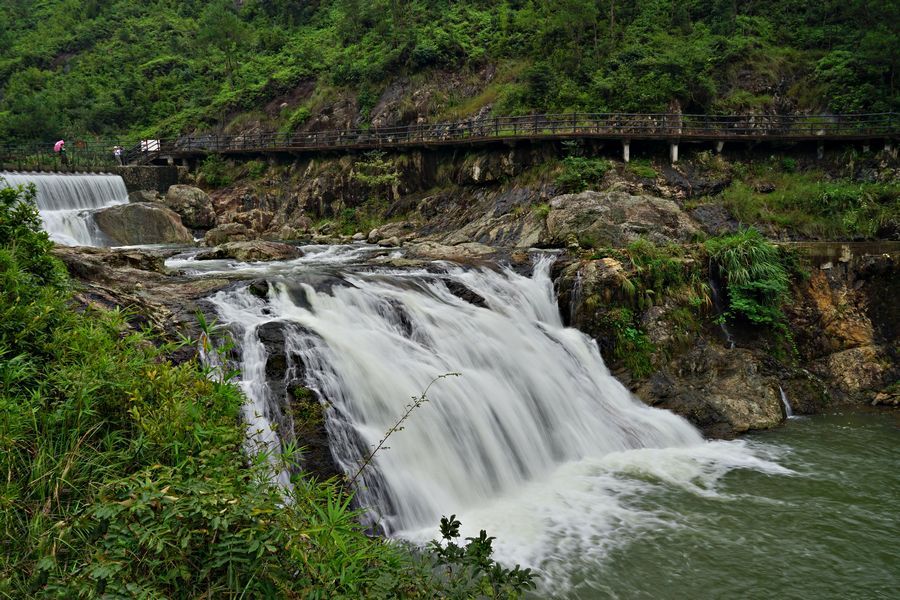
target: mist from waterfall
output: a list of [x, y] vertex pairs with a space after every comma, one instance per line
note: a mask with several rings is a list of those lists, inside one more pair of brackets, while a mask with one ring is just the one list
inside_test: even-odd
[[108, 246], [108, 240], [94, 223], [92, 213], [96, 210], [128, 202], [128, 194], [121, 176], [104, 174], [57, 174], [2, 172], [0, 176], [0, 185], [15, 186], [34, 184], [36, 191], [36, 200], [44, 228], [55, 242], [66, 245]]
[[362, 460], [436, 375], [459, 371], [460, 376], [440, 380], [430, 389], [427, 403], [415, 410], [403, 430], [389, 437], [388, 449], [377, 454], [358, 482], [356, 495], [372, 519], [389, 534], [419, 542], [434, 538], [440, 516], [455, 513], [461, 518], [465, 535], [483, 528], [496, 537], [499, 558], [566, 574], [566, 556], [604, 554], [625, 530], [661, 525], [661, 516], [630, 507], [629, 502], [650, 480], [680, 486], [699, 494], [715, 494], [715, 481], [735, 467], [775, 472], [786, 471], [742, 442], [707, 442], [685, 419], [639, 402], [606, 368], [595, 342], [581, 332], [563, 326], [549, 274], [552, 258], [538, 257], [531, 278], [509, 270], [474, 269], [444, 264], [439, 270], [344, 269], [325, 277], [274, 269], [265, 299], [244, 288], [220, 292], [212, 298], [222, 322], [236, 331], [242, 353], [243, 387], [249, 398], [245, 413], [256, 443], [277, 450], [278, 432], [290, 436], [289, 414], [265, 377], [267, 350], [257, 333], [264, 324], [281, 323], [287, 360], [286, 385], [301, 384], [315, 391], [327, 407], [327, 426], [333, 457], [347, 475], [355, 474]]

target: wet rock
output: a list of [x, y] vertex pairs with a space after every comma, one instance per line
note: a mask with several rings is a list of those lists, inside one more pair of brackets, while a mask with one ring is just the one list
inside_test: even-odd
[[321, 478], [338, 476], [342, 473], [332, 458], [325, 422], [325, 415], [330, 406], [326, 398], [322, 398], [317, 392], [306, 387], [305, 365], [301, 356], [288, 350], [287, 339], [312, 333], [295, 323], [280, 321], [272, 321], [259, 326], [256, 332], [260, 341], [266, 348], [265, 374], [273, 401], [269, 406], [271, 418], [277, 423], [283, 438], [296, 440], [297, 445], [306, 448], [300, 459], [300, 468]]
[[351, 237], [352, 241], [361, 241], [365, 240], [367, 236], [363, 233], [361, 232], [357, 232]]
[[482, 307], [487, 307], [486, 300], [479, 294], [457, 281], [450, 281], [445, 283], [449, 291], [455, 296], [475, 306]]
[[200, 252], [196, 256], [196, 260], [209, 260], [230, 258], [244, 262], [287, 260], [297, 258], [303, 254], [296, 246], [275, 242], [258, 240], [238, 242], [228, 242], [220, 245], [210, 250]]
[[576, 194], [570, 194], [554, 197], [550, 203], [551, 209], [546, 219], [546, 233], [542, 243], [551, 246], [565, 246], [570, 237], [574, 237], [581, 247], [622, 247], [643, 236], [657, 244], [689, 241], [701, 232], [690, 217], [673, 201], [649, 196], [636, 196], [617, 191], [603, 193], [589, 191]]
[[400, 239], [396, 236], [392, 237], [378, 240], [378, 245], [382, 247], [389, 247], [387, 248], [398, 247], [400, 244]]
[[716, 345], [701, 342], [684, 355], [654, 374], [635, 390], [639, 397], [651, 405], [669, 409], [685, 417], [703, 431], [705, 435], [713, 437], [731, 437], [745, 431], [770, 428], [782, 423], [783, 414], [777, 379], [765, 373], [753, 352], [745, 349], [728, 350]]
[[227, 242], [244, 241], [248, 241], [256, 237], [245, 225], [238, 223], [227, 223], [214, 228], [207, 232], [203, 240], [202, 245], [208, 247], [217, 246]]
[[[212, 308], [203, 306], [206, 297], [229, 284], [228, 280], [216, 278], [188, 278], [167, 274], [162, 262], [169, 252], [159, 251], [89, 248], [58, 246], [52, 252], [63, 261], [75, 283], [74, 299], [79, 305], [109, 309], [118, 308], [125, 310], [127, 321], [136, 328], [150, 326], [162, 334], [164, 339], [177, 340], [183, 335], [196, 339], [199, 334], [196, 312]], [[187, 345], [172, 358], [183, 362], [194, 355], [196, 349]]]
[[182, 223], [179, 215], [162, 205], [155, 203], [135, 203], [114, 206], [94, 212], [94, 219], [99, 229], [117, 245], [172, 244], [182, 244], [194, 242], [190, 232]]
[[427, 241], [412, 244], [407, 247], [407, 256], [414, 258], [437, 260], [444, 260], [454, 262], [467, 263], [493, 255], [497, 251], [489, 246], [475, 242], [452, 245], [448, 245]]
[[216, 214], [209, 196], [202, 190], [191, 185], [172, 185], [167, 191], [164, 201], [165, 205], [180, 215], [185, 226], [195, 229], [207, 230], [216, 226]]
[[248, 291], [253, 295], [259, 298], [264, 299], [268, 297], [268, 293], [270, 288], [268, 281], [264, 279], [260, 279], [251, 282], [248, 286]]

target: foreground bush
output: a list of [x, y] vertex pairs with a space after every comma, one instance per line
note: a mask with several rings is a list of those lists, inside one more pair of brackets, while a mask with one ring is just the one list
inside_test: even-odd
[[62, 267], [49, 253], [52, 244], [40, 229], [32, 193], [0, 188], [0, 473], [0, 597], [117, 598], [394, 598], [512, 596], [532, 585], [529, 572], [502, 570], [490, 558], [490, 543], [469, 542], [480, 560], [469, 563], [468, 580], [445, 576], [451, 561], [434, 552], [416, 551], [364, 535], [342, 486], [335, 482], [315, 483], [298, 478], [288, 494], [270, 483], [267, 456], [249, 462], [242, 449], [244, 430], [239, 418], [242, 397], [236, 385], [209, 379], [199, 362], [172, 365], [165, 357], [175, 346], [154, 340], [149, 332], [130, 332], [121, 313], [70, 307], [69, 283]]

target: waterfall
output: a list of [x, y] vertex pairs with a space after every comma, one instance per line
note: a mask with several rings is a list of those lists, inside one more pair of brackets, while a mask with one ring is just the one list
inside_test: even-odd
[[127, 202], [128, 196], [124, 182], [119, 175], [91, 174], [52, 174], [0, 172], [0, 185], [4, 179], [7, 186], [14, 186], [34, 184], [37, 190], [36, 201], [45, 229], [53, 240], [60, 244], [96, 246], [108, 245], [108, 241], [93, 222], [92, 211]]
[[[549, 274], [552, 258], [540, 257], [530, 278], [509, 270], [471, 269], [445, 264], [415, 270], [301, 265], [288, 272], [284, 263], [272, 268], [264, 298], [246, 287], [219, 292], [211, 298], [221, 322], [231, 327], [240, 343], [242, 385], [249, 398], [245, 411], [255, 446], [277, 450], [278, 435], [291, 436], [281, 390], [298, 383], [314, 391], [327, 407], [326, 423], [333, 459], [350, 476], [411, 402], [438, 375], [458, 371], [461, 376], [441, 379], [430, 389], [427, 402], [412, 413], [403, 430], [393, 434], [357, 482], [356, 495], [370, 518], [391, 535], [421, 542], [432, 538], [441, 515], [460, 514], [465, 535], [484, 528], [497, 537], [497, 556], [506, 561], [566, 570], [573, 552], [589, 557], [608, 551], [617, 531], [644, 526], [660, 526], [662, 519], [627, 505], [647, 479], [670, 482], [703, 494], [713, 494], [715, 480], [731, 468], [781, 469], [777, 465], [754, 456], [742, 442], [708, 442], [683, 418], [638, 402], [608, 371], [592, 338], [563, 325]], [[284, 353], [284, 381], [266, 380], [267, 355], [274, 351], [273, 338]]]
[[793, 411], [788, 400], [787, 396], [785, 392], [781, 386], [779, 386], [780, 397], [784, 408], [786, 418], [790, 418], [793, 417]]

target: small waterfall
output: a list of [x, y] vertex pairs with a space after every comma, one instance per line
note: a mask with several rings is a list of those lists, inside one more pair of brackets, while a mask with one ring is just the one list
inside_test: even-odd
[[792, 418], [794, 415], [787, 396], [785, 392], [781, 386], [779, 386], [780, 397], [784, 408], [786, 418]]
[[[497, 551], [502, 560], [567, 571], [567, 556], [600, 556], [631, 527], [658, 526], [659, 520], [627, 505], [625, 499], [639, 493], [642, 478], [652, 478], [709, 495], [719, 476], [736, 467], [778, 472], [779, 466], [757, 457], [741, 442], [706, 442], [688, 422], [670, 412], [651, 408], [636, 400], [606, 369], [595, 341], [578, 331], [563, 326], [549, 274], [552, 258], [538, 258], [531, 278], [509, 270], [469, 269], [449, 265], [409, 271], [356, 266], [285, 263], [269, 266], [268, 292], [263, 299], [244, 287], [220, 292], [211, 298], [221, 321], [235, 331], [241, 350], [242, 385], [249, 398], [244, 412], [255, 447], [274, 451], [292, 436], [285, 389], [302, 384], [327, 401], [326, 424], [333, 459], [350, 476], [415, 397], [438, 375], [459, 371], [462, 376], [440, 380], [429, 392], [429, 401], [414, 412], [403, 430], [392, 436], [357, 483], [357, 500], [388, 534], [423, 543], [432, 538], [441, 515], [460, 514], [466, 536], [483, 528], [498, 536]], [[284, 380], [265, 375], [271, 359], [278, 364]]]
[[36, 201], [45, 229], [53, 240], [64, 245], [76, 245], [99, 246], [108, 245], [108, 241], [95, 224], [91, 213], [95, 210], [127, 202], [128, 196], [124, 182], [119, 175], [14, 173], [0, 173], [0, 180], [5, 180], [7, 186], [14, 186], [34, 184], [37, 190]]
[[577, 310], [581, 303], [583, 292], [584, 283], [581, 268], [576, 273], [576, 277], [572, 288], [571, 297], [569, 303], [569, 324], [576, 324]]

